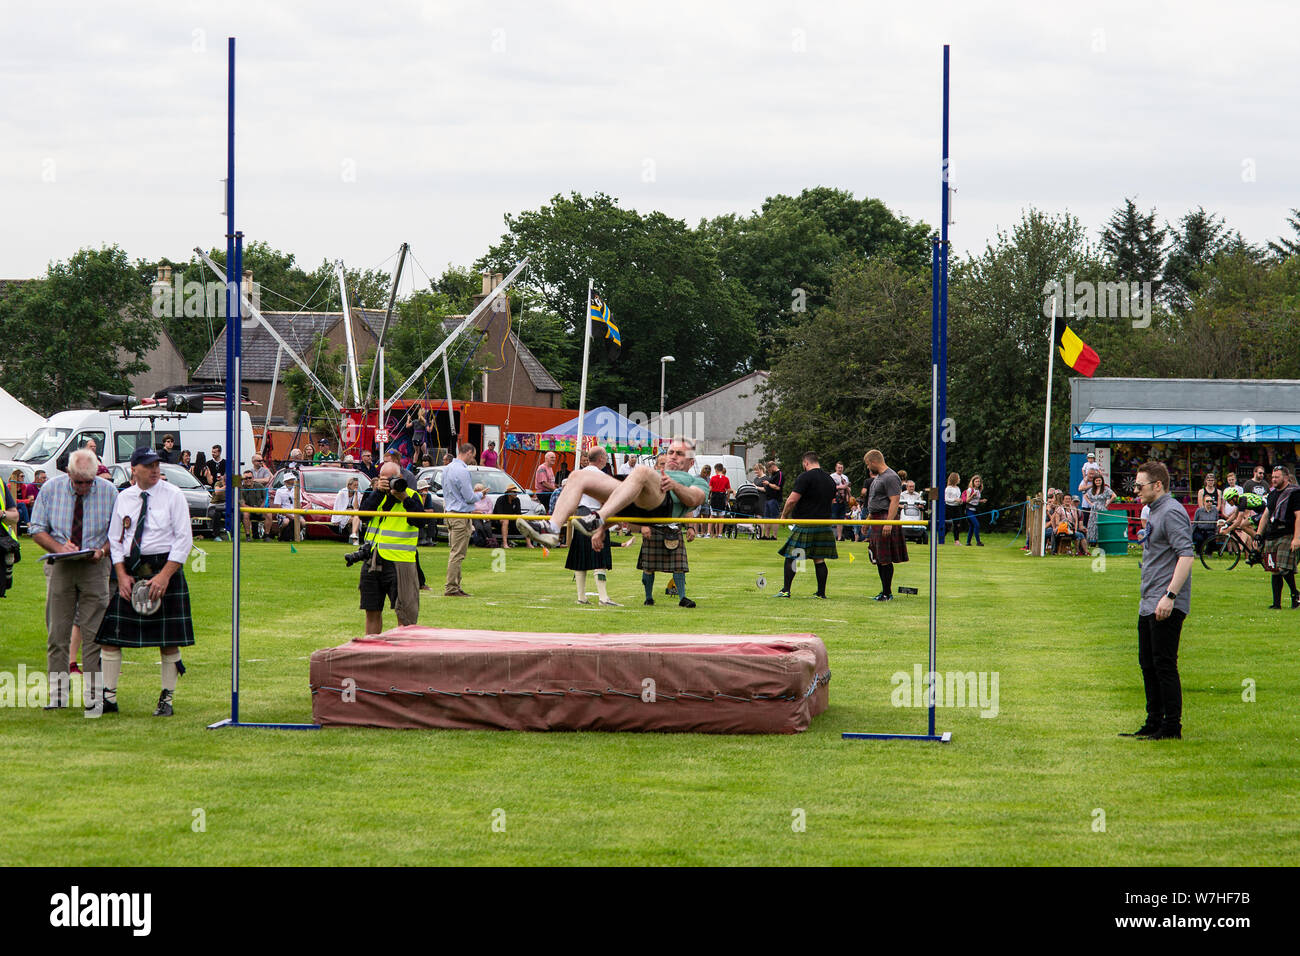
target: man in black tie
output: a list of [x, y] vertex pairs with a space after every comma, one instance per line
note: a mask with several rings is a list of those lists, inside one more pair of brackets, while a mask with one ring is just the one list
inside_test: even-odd
[[117, 712], [117, 684], [121, 668], [121, 647], [159, 647], [161, 655], [161, 694], [153, 716], [170, 716], [177, 678], [182, 671], [180, 647], [194, 644], [189, 595], [182, 568], [193, 546], [188, 505], [182, 492], [169, 482], [160, 481], [159, 457], [152, 449], [138, 448], [130, 457], [134, 484], [119, 494], [108, 531], [117, 584], [99, 635], [103, 676], [103, 711]]

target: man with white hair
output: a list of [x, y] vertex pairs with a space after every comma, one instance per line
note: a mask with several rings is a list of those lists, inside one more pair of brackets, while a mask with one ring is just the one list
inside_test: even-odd
[[67, 708], [70, 665], [70, 641], [74, 624], [80, 627], [85, 642], [82, 650], [87, 691], [85, 705], [94, 706], [92, 688], [98, 683], [101, 667], [100, 646], [95, 642], [110, 599], [108, 572], [102, 558], [109, 553], [108, 532], [118, 492], [109, 480], [95, 476], [100, 462], [94, 453], [84, 448], [71, 452], [67, 472], [46, 482], [35, 502], [30, 526], [33, 542], [52, 555], [91, 552], [86, 556], [48, 561], [44, 569], [47, 579], [47, 670], [49, 677], [49, 698], [47, 709]]
[[676, 437], [669, 446], [665, 470], [661, 471], [640, 464], [621, 481], [602, 472], [581, 470], [574, 472], [564, 484], [550, 521], [520, 521], [520, 529], [525, 535], [548, 547], [557, 546], [559, 529], [576, 512], [584, 495], [602, 502], [599, 509], [575, 520], [576, 530], [591, 537], [592, 550], [599, 551], [603, 546], [603, 531], [607, 517], [682, 518], [701, 506], [707, 496], [707, 486], [702, 479], [688, 473], [695, 456], [693, 441]]

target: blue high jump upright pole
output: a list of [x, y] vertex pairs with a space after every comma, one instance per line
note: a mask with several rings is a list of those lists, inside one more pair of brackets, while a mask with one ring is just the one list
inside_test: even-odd
[[234, 146], [235, 114], [235, 37], [228, 38], [228, 165], [226, 185], [227, 250], [226, 263], [226, 487], [225, 518], [232, 540], [231, 695], [231, 714], [228, 719], [209, 725], [208, 729], [239, 727], [318, 730], [321, 726], [313, 724], [246, 723], [239, 721], [240, 601], [240, 558], [241, 531], [236, 504], [238, 499], [241, 473], [240, 427], [242, 418], [241, 396], [242, 316], [241, 298], [243, 233], [235, 230], [234, 208], [235, 158]]
[[936, 733], [937, 633], [937, 561], [939, 536], [944, 524], [941, 476], [946, 475], [946, 452], [942, 434], [946, 429], [947, 303], [948, 232], [949, 208], [949, 45], [943, 45], [942, 165], [941, 234], [932, 238], [932, 326], [931, 505], [931, 528], [929, 538], [929, 636], [927, 686], [928, 729], [926, 734], [904, 734], [844, 732], [841, 739], [904, 740], [948, 743], [952, 732]]

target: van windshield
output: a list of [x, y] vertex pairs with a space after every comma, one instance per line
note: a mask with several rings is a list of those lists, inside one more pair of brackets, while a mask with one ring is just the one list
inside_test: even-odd
[[71, 433], [71, 429], [65, 428], [55, 428], [47, 426], [38, 430], [27, 442], [15, 457], [15, 461], [43, 463], [47, 461], [57, 453], [66, 441]]

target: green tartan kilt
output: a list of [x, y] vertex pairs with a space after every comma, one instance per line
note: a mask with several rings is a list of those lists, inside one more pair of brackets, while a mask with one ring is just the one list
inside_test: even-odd
[[832, 527], [828, 526], [796, 526], [785, 543], [777, 552], [785, 558], [828, 559], [838, 559], [838, 553]]
[[685, 572], [689, 571], [684, 534], [678, 533], [678, 546], [674, 549], [665, 548], [665, 540], [662, 525], [652, 525], [649, 538], [642, 536], [640, 550], [636, 566], [639, 570], [650, 572]]
[[1273, 563], [1272, 573], [1280, 575], [1295, 571], [1297, 567], [1297, 552], [1290, 549], [1291, 536], [1287, 534], [1277, 538], [1265, 539], [1262, 545], [1263, 554], [1272, 556]]
[[[111, 581], [111, 599], [95, 642], [101, 645], [127, 647], [149, 647], [190, 646], [195, 644], [188, 587], [182, 567], [174, 574], [163, 597], [161, 606], [155, 614], [147, 616], [139, 615], [128, 600], [123, 600], [118, 592], [115, 576]], [[162, 568], [169, 558], [165, 555], [144, 555], [141, 560], [156, 568]]]

